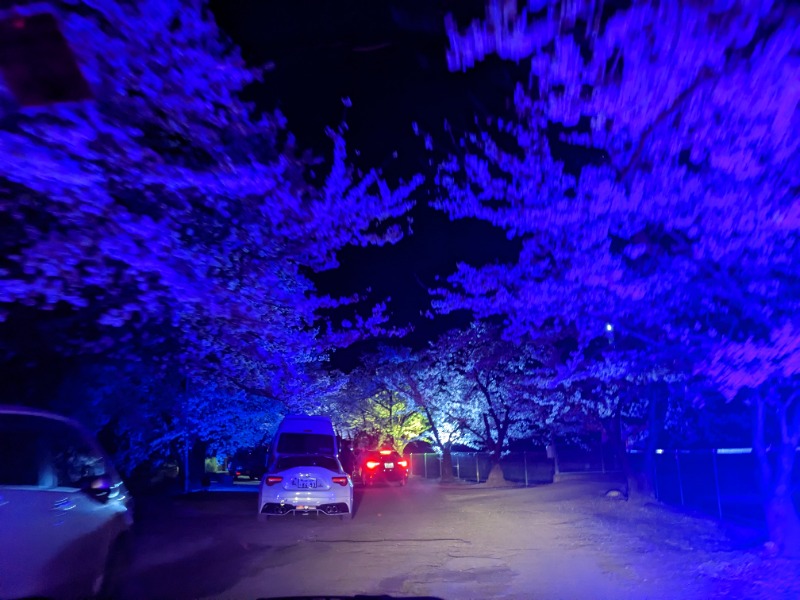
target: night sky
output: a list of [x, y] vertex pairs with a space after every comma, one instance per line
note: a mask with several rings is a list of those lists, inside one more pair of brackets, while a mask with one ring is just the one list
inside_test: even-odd
[[[449, 221], [446, 215], [426, 207], [427, 200], [437, 194], [433, 181], [435, 161], [456, 147], [452, 143], [463, 131], [474, 130], [490, 116], [508, 114], [508, 101], [521, 70], [512, 63], [489, 59], [468, 74], [448, 72], [445, 59], [447, 40], [444, 29], [444, 14], [451, 11], [463, 23], [483, 14], [484, 2], [349, 0], [341, 2], [291, 2], [268, 0], [240, 0], [211, 2], [219, 24], [240, 48], [250, 65], [271, 65], [261, 84], [248, 91], [252, 100], [262, 110], [280, 109], [289, 120], [289, 130], [297, 137], [299, 145], [329, 158], [330, 144], [324, 129], [346, 120], [350, 159], [361, 169], [380, 168], [391, 183], [423, 172], [427, 183], [415, 196], [418, 205], [412, 212], [412, 234], [396, 245], [379, 248], [347, 248], [339, 254], [342, 268], [313, 277], [321, 291], [336, 294], [366, 293], [375, 302], [391, 296], [392, 325], [414, 324], [415, 331], [403, 341], [417, 347], [447, 328], [465, 324], [470, 316], [456, 314], [431, 320], [419, 316], [431, 307], [427, 289], [436, 285], [436, 275], [444, 279], [460, 260], [476, 265], [515, 260], [520, 244], [507, 240], [503, 231], [478, 220]], [[434, 137], [434, 153], [426, 151], [422, 137], [414, 134], [412, 123]], [[344, 367], [372, 341], [337, 354]], [[353, 106], [347, 109], [341, 99], [349, 98]]]

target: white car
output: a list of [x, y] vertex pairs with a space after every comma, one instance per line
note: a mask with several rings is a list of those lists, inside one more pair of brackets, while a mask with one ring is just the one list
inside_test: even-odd
[[75, 422], [51, 413], [25, 408], [0, 405], [0, 598], [46, 597], [73, 598], [113, 594], [126, 558], [129, 531], [132, 525], [132, 507], [129, 494], [109, 460], [92, 437]]
[[263, 476], [259, 490], [258, 512], [261, 516], [316, 513], [348, 519], [353, 517], [353, 486], [351, 478], [346, 474], [337, 458], [323, 455], [285, 455], [278, 458], [268, 468], [268, 472]]

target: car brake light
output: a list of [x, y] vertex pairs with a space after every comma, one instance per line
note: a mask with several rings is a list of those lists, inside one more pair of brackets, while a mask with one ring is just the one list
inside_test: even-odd
[[279, 476], [267, 476], [265, 479], [266, 485], [271, 486], [281, 482], [283, 478]]
[[408, 461], [404, 459], [396, 461], [398, 462], [396, 463], [405, 469], [408, 465]]
[[392, 452], [392, 450], [380, 450], [380, 454], [383, 455], [390, 455]]
[[241, 471], [236, 471], [236, 475], [239, 476], [237, 475], [241, 475]]
[[332, 483], [337, 483], [342, 486], [346, 486], [348, 483], [348, 478], [345, 476], [336, 476], [332, 477]]
[[379, 466], [382, 463], [375, 461], [367, 461], [365, 466], [369, 469], [373, 469]]

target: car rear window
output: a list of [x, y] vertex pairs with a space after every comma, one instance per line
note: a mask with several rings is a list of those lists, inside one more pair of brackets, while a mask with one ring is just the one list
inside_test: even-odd
[[334, 440], [333, 436], [324, 434], [300, 433], [287, 433], [280, 434], [277, 449], [278, 454], [307, 454], [305, 455], [318, 454], [332, 456], [334, 455]]
[[316, 456], [293, 456], [283, 457], [278, 460], [276, 464], [276, 471], [281, 471], [293, 468], [302, 467], [321, 467], [334, 472], [339, 472], [339, 462], [334, 458], [326, 456]]

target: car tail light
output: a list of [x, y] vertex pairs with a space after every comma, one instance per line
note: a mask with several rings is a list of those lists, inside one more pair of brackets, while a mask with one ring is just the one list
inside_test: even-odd
[[242, 474], [241, 471], [236, 471], [236, 475], [238, 476]]
[[346, 486], [348, 483], [348, 478], [345, 476], [335, 476], [333, 477], [332, 478], [332, 482], [338, 484], [342, 486]]
[[383, 463], [376, 461], [371, 461], [371, 460], [366, 462], [366, 467], [369, 469], [373, 469], [377, 467]]
[[271, 486], [281, 482], [283, 478], [279, 476], [267, 476], [265, 479], [267, 486]]
[[386, 455], [390, 455], [392, 452], [392, 450], [380, 450], [380, 454], [386, 456]]
[[397, 464], [404, 468], [407, 468], [408, 466], [408, 461], [404, 459], [402, 459], [397, 461]]

